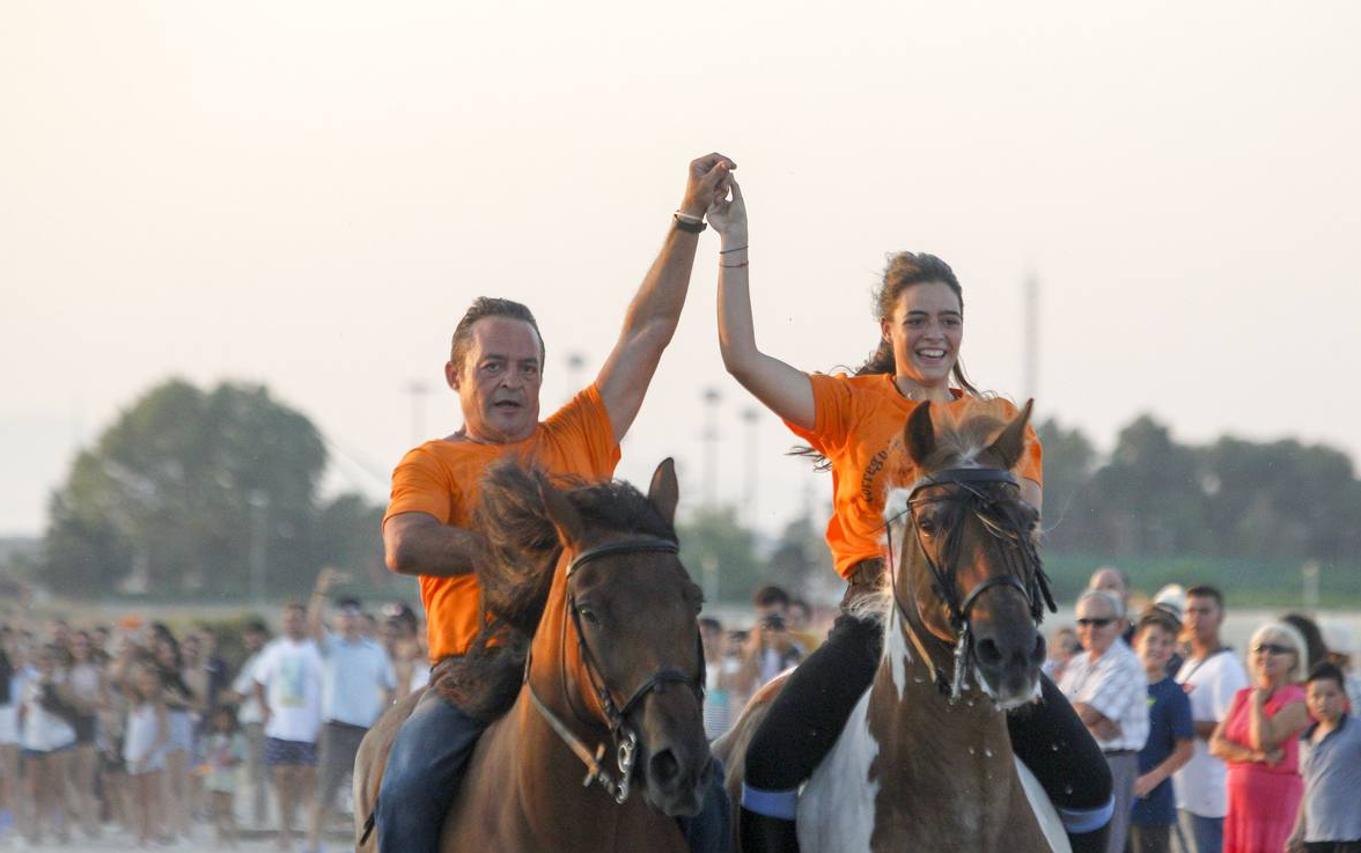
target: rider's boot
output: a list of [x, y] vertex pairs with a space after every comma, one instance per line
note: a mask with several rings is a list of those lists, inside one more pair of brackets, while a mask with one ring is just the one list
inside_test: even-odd
[[756, 813], [744, 807], [739, 810], [739, 833], [741, 853], [795, 853], [799, 850], [795, 821]]

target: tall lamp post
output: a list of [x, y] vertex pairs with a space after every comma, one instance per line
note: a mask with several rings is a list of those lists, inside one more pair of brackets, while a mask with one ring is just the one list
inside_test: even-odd
[[410, 406], [411, 444], [416, 446], [422, 443], [425, 438], [424, 416], [425, 412], [425, 398], [430, 392], [431, 388], [426, 382], [414, 380], [406, 384], [404, 390], [411, 397]]
[[743, 507], [748, 526], [754, 527], [758, 519], [757, 506], [757, 490], [758, 472], [757, 467], [759, 455], [757, 444], [759, 412], [755, 407], [745, 407], [740, 415], [745, 426], [746, 454], [743, 488]]
[[704, 390], [702, 395], [706, 416], [703, 436], [704, 446], [704, 505], [711, 510], [717, 504], [717, 443], [719, 435], [717, 417], [717, 408], [722, 396], [716, 388], [710, 387]]
[[267, 567], [268, 543], [268, 512], [270, 501], [268, 493], [261, 490], [252, 490], [247, 498], [250, 510], [250, 590], [252, 601], [263, 602], [265, 598], [265, 583]]

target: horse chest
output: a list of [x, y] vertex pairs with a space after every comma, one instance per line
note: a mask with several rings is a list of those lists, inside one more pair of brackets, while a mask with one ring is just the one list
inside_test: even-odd
[[868, 853], [873, 829], [875, 804], [879, 791], [879, 783], [870, 777], [871, 766], [879, 754], [879, 746], [870, 733], [867, 723], [868, 691], [857, 704], [831, 752], [819, 766], [802, 791], [798, 809], [798, 831], [801, 850], [811, 853]]

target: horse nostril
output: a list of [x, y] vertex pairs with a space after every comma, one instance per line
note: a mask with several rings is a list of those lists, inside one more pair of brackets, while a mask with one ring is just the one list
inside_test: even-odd
[[1043, 636], [1037, 634], [1035, 644], [1030, 657], [1030, 663], [1034, 665], [1041, 665], [1045, 661], [1047, 653], [1047, 647], [1046, 642]]
[[985, 666], [994, 667], [1000, 664], [1003, 660], [1003, 656], [996, 643], [991, 638], [986, 638], [979, 641], [976, 646], [975, 651], [978, 661]]
[[674, 782], [679, 773], [680, 766], [672, 751], [668, 749], [653, 755], [648, 763], [648, 774], [659, 785], [666, 786]]

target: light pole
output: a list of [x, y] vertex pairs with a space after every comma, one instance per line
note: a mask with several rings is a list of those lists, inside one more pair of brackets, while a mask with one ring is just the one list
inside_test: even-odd
[[706, 414], [703, 437], [704, 445], [704, 485], [703, 490], [705, 507], [711, 509], [717, 504], [717, 445], [718, 435], [717, 408], [722, 396], [716, 388], [709, 387], [704, 390], [702, 396]]
[[268, 547], [268, 510], [270, 503], [269, 494], [261, 490], [254, 490], [249, 493], [248, 500], [250, 511], [250, 589], [252, 600], [259, 602], [264, 602]]
[[411, 442], [414, 447], [421, 444], [425, 438], [424, 416], [425, 412], [425, 397], [430, 393], [431, 387], [426, 383], [418, 379], [408, 382], [404, 389], [411, 399], [410, 408]]
[[743, 495], [743, 507], [749, 527], [755, 527], [757, 520], [757, 486], [758, 474], [757, 467], [759, 454], [757, 444], [759, 412], [755, 407], [745, 407], [740, 415], [746, 427], [746, 464], [744, 472]]
[[570, 401], [582, 388], [581, 380], [586, 361], [585, 356], [579, 351], [571, 351], [566, 356], [568, 387], [565, 401]]

